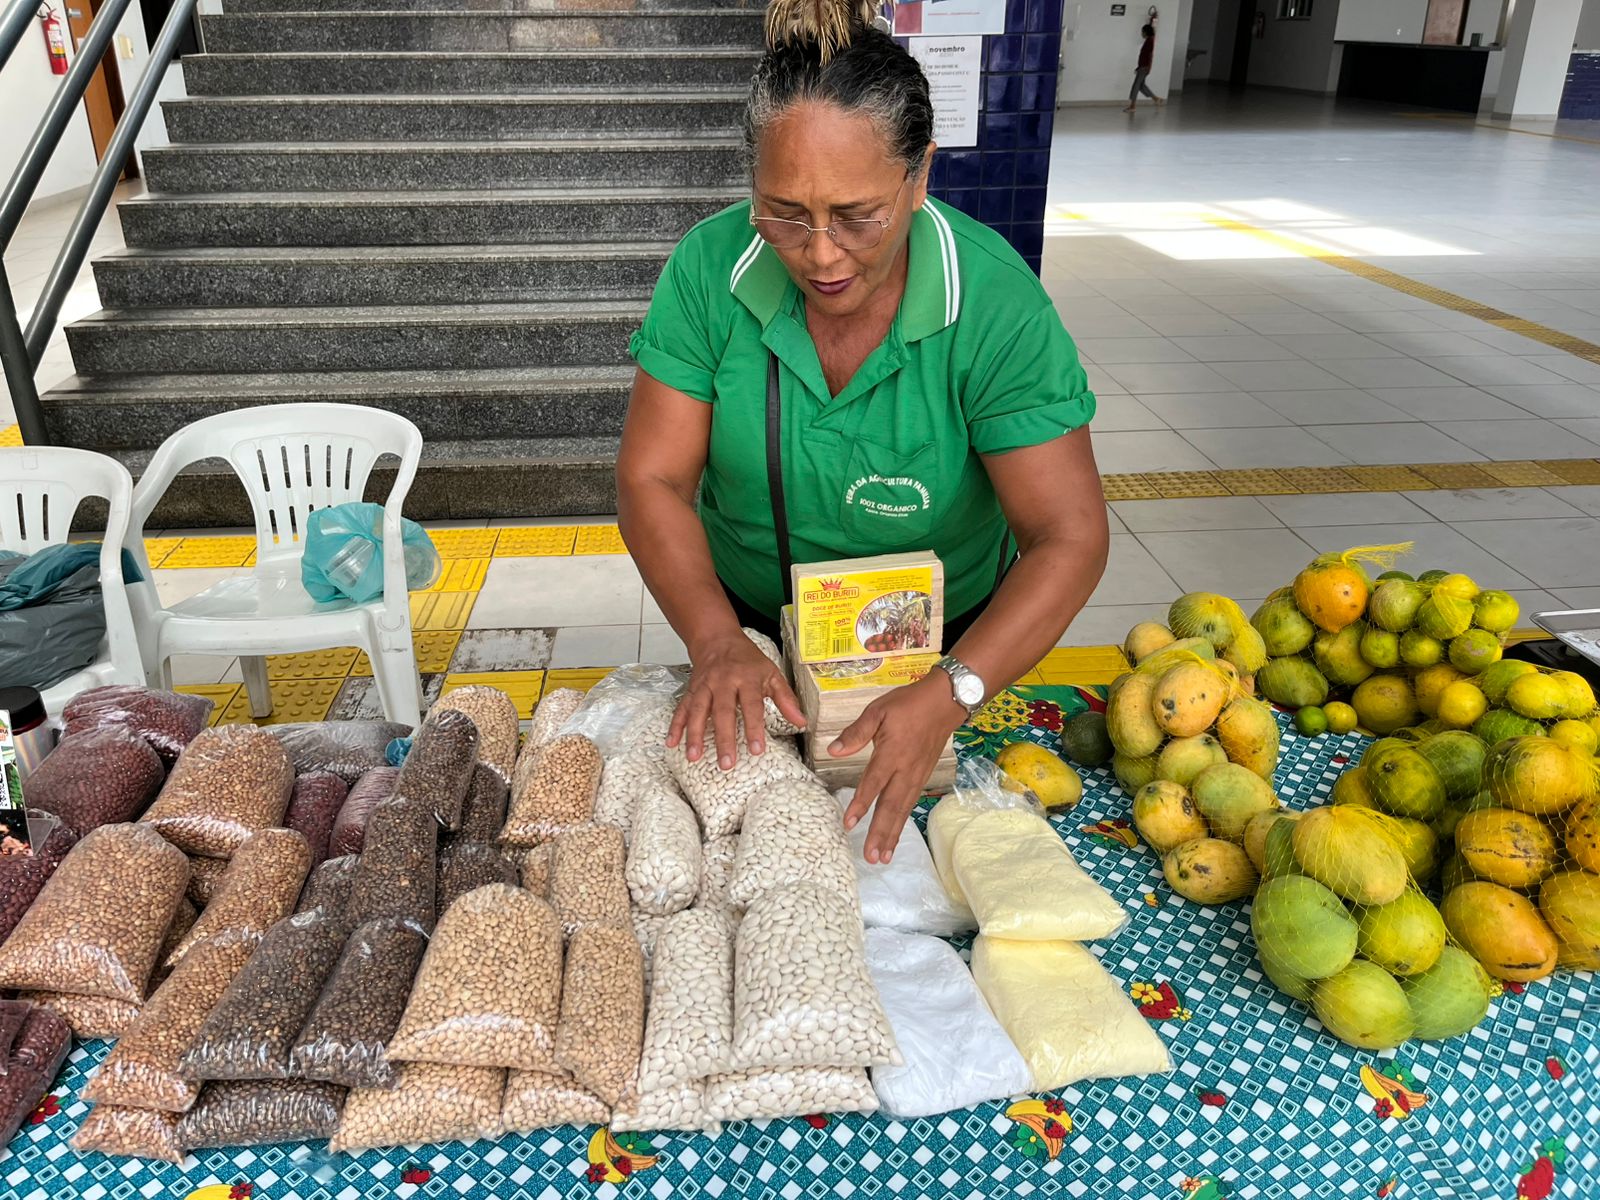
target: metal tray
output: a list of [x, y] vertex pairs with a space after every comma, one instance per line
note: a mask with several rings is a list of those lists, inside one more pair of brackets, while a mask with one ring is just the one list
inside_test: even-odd
[[1544, 630], [1593, 662], [1600, 664], [1600, 609], [1566, 610], [1535, 613], [1530, 616], [1535, 625]]

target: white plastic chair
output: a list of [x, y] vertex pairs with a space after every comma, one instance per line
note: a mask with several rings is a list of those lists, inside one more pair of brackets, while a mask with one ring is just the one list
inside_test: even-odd
[[[145, 672], [153, 686], [168, 686], [172, 654], [238, 655], [254, 717], [266, 717], [273, 711], [264, 655], [358, 646], [367, 653], [386, 719], [414, 725], [420, 721], [420, 684], [413, 644], [401, 529], [402, 504], [415, 478], [423, 442], [416, 425], [396, 414], [357, 405], [288, 404], [238, 410], [202, 419], [173, 434], [159, 447], [134, 492], [128, 545], [144, 566], [143, 529], [157, 503], [185, 467], [203, 459], [225, 459], [243, 483], [253, 510], [257, 539], [257, 563], [251, 575], [229, 578], [169, 607], [162, 606], [152, 582], [131, 588]], [[307, 515], [315, 509], [362, 499], [369, 476], [379, 457], [398, 456], [398, 472], [384, 507], [384, 594], [376, 601], [316, 603], [304, 589], [300, 575]]]
[[0, 547], [26, 554], [67, 541], [72, 521], [84, 498], [97, 497], [107, 500], [109, 509], [100, 556], [100, 578], [107, 629], [96, 662], [42, 691], [46, 712], [55, 717], [82, 690], [113, 683], [140, 684], [145, 680], [120, 558], [129, 523], [133, 483], [127, 468], [113, 458], [80, 449], [48, 447], [0, 448]]

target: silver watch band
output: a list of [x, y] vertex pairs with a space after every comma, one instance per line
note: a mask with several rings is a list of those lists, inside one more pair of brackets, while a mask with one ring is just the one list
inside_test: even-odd
[[952, 656], [946, 654], [935, 665], [950, 677], [953, 698], [967, 711], [969, 717], [975, 714], [984, 704], [987, 696], [987, 689], [982, 679], [964, 663]]

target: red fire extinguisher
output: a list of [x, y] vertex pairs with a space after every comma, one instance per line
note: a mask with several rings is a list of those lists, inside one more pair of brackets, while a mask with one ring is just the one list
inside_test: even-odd
[[52, 73], [56, 75], [65, 75], [68, 71], [68, 59], [65, 38], [60, 21], [56, 17], [52, 8], [44, 6], [39, 15], [47, 47]]

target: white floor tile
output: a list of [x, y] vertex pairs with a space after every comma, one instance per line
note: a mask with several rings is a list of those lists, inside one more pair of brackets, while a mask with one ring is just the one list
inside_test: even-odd
[[1371, 389], [1371, 394], [1413, 419], [1432, 422], [1467, 420], [1508, 420], [1526, 418], [1528, 410], [1483, 390], [1464, 385], [1439, 387], [1381, 388]]
[[1260, 503], [1290, 528], [1300, 530], [1316, 527], [1427, 520], [1429, 515], [1414, 505], [1414, 494], [1384, 493], [1336, 493], [1317, 495], [1285, 495], [1260, 497]]
[[1596, 563], [1600, 561], [1600, 518], [1581, 517], [1561, 519], [1480, 521], [1457, 523], [1456, 528], [1468, 538], [1511, 566], [1538, 587], [1545, 589], [1592, 585], [1596, 577]]
[[1308, 426], [1308, 431], [1346, 456], [1345, 461], [1370, 465], [1474, 461], [1483, 458], [1477, 452], [1425, 423], [1335, 425]]
[[1344, 382], [1368, 390], [1408, 387], [1451, 386], [1461, 382], [1459, 378], [1420, 361], [1408, 358], [1382, 358], [1378, 359], [1352, 359], [1325, 364]]
[[[1414, 543], [1414, 549], [1398, 559], [1395, 566], [1414, 575], [1430, 569], [1442, 569], [1467, 573], [1482, 587], [1509, 590], [1533, 588], [1536, 583], [1456, 528], [1442, 522], [1369, 524], [1301, 529], [1301, 534], [1320, 552], [1336, 552], [1360, 545]], [[1509, 525], [1513, 522], [1485, 522], [1482, 527]]]
[[1357, 423], [1402, 422], [1414, 420], [1410, 415], [1359, 389], [1345, 388], [1324, 390], [1255, 392], [1256, 398], [1293, 423], [1299, 425], [1316, 425], [1334, 423]]
[[1143, 317], [1146, 324], [1164, 337], [1220, 336], [1251, 333], [1250, 328], [1239, 320], [1220, 313], [1205, 314], [1148, 314]]
[[237, 658], [229, 656], [207, 655], [175, 655], [170, 661], [174, 686], [195, 685], [213, 685], [225, 682], [243, 682]]
[[681, 665], [689, 663], [689, 654], [682, 641], [668, 623], [643, 625], [639, 655], [641, 662]]
[[1193, 357], [1181, 349], [1171, 340], [1161, 337], [1132, 337], [1088, 338], [1078, 337], [1079, 350], [1089, 359], [1102, 366], [1112, 367], [1127, 364], [1152, 363], [1182, 363], [1194, 361]]
[[1138, 395], [1154, 393], [1188, 393], [1235, 390], [1238, 386], [1204, 364], [1196, 363], [1132, 363], [1106, 367], [1104, 372], [1132, 393]]
[[1319, 362], [1334, 359], [1361, 358], [1384, 358], [1401, 356], [1401, 352], [1373, 338], [1350, 331], [1328, 333], [1277, 335], [1274, 340], [1300, 357]]
[[1103, 433], [1149, 430], [1163, 430], [1167, 428], [1166, 424], [1138, 399], [1126, 394], [1097, 395], [1098, 402], [1092, 424], [1093, 435], [1097, 443]]
[[1544, 489], [1564, 502], [1591, 516], [1600, 516], [1600, 484], [1586, 486], [1569, 486]]
[[1437, 356], [1472, 356], [1504, 352], [1491, 347], [1467, 333], [1443, 330], [1433, 331], [1381, 333], [1372, 335], [1376, 340], [1407, 355], [1418, 357]]
[[636, 624], [596, 626], [568, 626], [557, 630], [550, 661], [552, 669], [622, 665], [633, 662], [658, 660], [641, 659], [640, 626]]
[[1135, 533], [1166, 531], [1268, 529], [1281, 528], [1282, 524], [1259, 500], [1247, 497], [1217, 497], [1189, 499], [1129, 501], [1116, 502], [1111, 507], [1127, 529]]
[[1143, 399], [1145, 406], [1170, 427], [1178, 430], [1276, 426], [1291, 423], [1282, 414], [1246, 393], [1238, 391], [1189, 394], [1179, 393], [1146, 395]]
[[1239, 388], [1251, 392], [1341, 388], [1343, 381], [1319, 365], [1303, 361], [1285, 361], [1281, 362], [1224, 362], [1213, 364], [1215, 371]]
[[1091, 597], [1090, 604], [1094, 606], [1155, 603], [1168, 604], [1183, 592], [1133, 535], [1113, 535], [1110, 540], [1110, 550], [1106, 571]]
[[1557, 589], [1554, 594], [1559, 603], [1558, 608], [1580, 610], [1600, 610], [1600, 586], [1590, 586]]
[[1094, 451], [1100, 473], [1107, 474], [1159, 471], [1208, 470], [1218, 465], [1178, 434], [1170, 431], [1095, 433], [1093, 439]]
[[1594, 363], [1571, 354], [1532, 356], [1528, 361], [1569, 380], [1593, 385], [1600, 384], [1600, 363]]
[[1131, 605], [1100, 605], [1083, 608], [1058, 642], [1057, 646], [1085, 646], [1120, 645], [1125, 642], [1128, 632], [1134, 625], [1144, 621], [1166, 622], [1169, 606], [1163, 602]]
[[1409, 499], [1436, 519], [1450, 523], [1470, 521], [1525, 519], [1584, 516], [1584, 512], [1548, 490], [1534, 488], [1506, 488], [1502, 489], [1440, 490], [1409, 493]]
[[633, 562], [625, 554], [563, 558], [508, 558], [494, 559], [469, 619], [469, 628], [562, 627], [578, 625], [638, 625], [644, 585]]
[[1226, 469], [1260, 467], [1337, 465], [1354, 461], [1305, 430], [1286, 426], [1275, 428], [1202, 430], [1186, 430], [1183, 436], [1219, 467]]
[[1295, 358], [1295, 353], [1273, 339], [1257, 334], [1246, 332], [1237, 335], [1181, 336], [1172, 339], [1173, 343], [1197, 360], [1211, 363], [1282, 360]]
[[1162, 567], [1186, 591], [1211, 591], [1229, 595], [1264, 595], [1291, 582], [1297, 573], [1316, 555], [1308, 543], [1289, 529], [1265, 530], [1201, 531], [1140, 534], [1140, 541]]
[[[1600, 446], [1584, 437], [1581, 429], [1566, 428], [1552, 421], [1534, 418], [1525, 420], [1471, 421], [1436, 422], [1435, 428], [1493, 460], [1545, 459], [1591, 457], [1600, 454]], [[1600, 419], [1588, 423], [1593, 432], [1600, 432]]]
[[1578, 383], [1559, 382], [1548, 384], [1522, 385], [1488, 384], [1483, 390], [1537, 416], [1549, 418], [1576, 418], [1600, 416], [1600, 390]]
[[1530, 359], [1507, 355], [1486, 355], [1482, 356], [1433, 357], [1427, 360], [1428, 364], [1460, 381], [1479, 386], [1495, 384], [1522, 384], [1559, 383], [1564, 380], [1562, 376], [1539, 365]]

